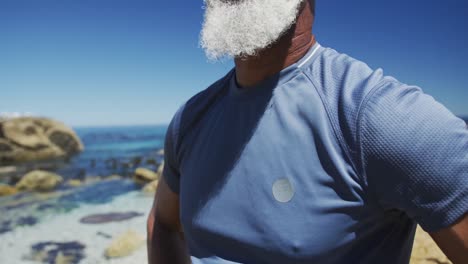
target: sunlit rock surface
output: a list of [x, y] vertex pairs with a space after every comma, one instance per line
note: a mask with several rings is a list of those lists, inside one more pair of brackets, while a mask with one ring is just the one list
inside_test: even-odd
[[5, 165], [22, 162], [35, 161], [60, 158], [66, 158], [80, 152], [84, 149], [83, 145], [74, 131], [62, 123], [47, 118], [25, 117], [20, 117], [4, 120], [0, 120], [0, 165]]

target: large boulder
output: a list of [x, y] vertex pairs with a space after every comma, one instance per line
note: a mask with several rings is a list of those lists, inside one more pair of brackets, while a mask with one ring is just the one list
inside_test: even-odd
[[134, 231], [130, 230], [125, 233], [121, 235], [111, 242], [110, 246], [106, 249], [104, 255], [108, 258], [115, 258], [127, 256], [131, 254], [143, 245], [145, 241], [144, 237]]
[[20, 117], [0, 121], [0, 165], [22, 162], [43, 160], [61, 158], [66, 158], [80, 152], [84, 149], [83, 145], [74, 131], [70, 128], [59, 122], [45, 118], [25, 117]]
[[16, 184], [16, 188], [20, 190], [37, 191], [48, 191], [52, 190], [59, 184], [63, 181], [62, 177], [54, 173], [49, 172], [40, 170], [36, 170], [28, 173], [22, 177], [20, 181]]

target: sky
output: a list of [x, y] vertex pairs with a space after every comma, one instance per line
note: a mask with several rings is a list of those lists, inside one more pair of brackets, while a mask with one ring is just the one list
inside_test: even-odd
[[[18, 112], [50, 117], [72, 126], [93, 126], [159, 124], [167, 124], [179, 106], [222, 76], [234, 66], [231, 60], [215, 63], [208, 61], [198, 43], [203, 16], [202, 0], [171, 1], [152, 0], [0, 0], [0, 113]], [[416, 0], [377, 1], [373, 0], [348, 1], [340, 0], [317, 0], [316, 19], [313, 31], [319, 43], [365, 62], [373, 69], [382, 68], [386, 75], [390, 75], [405, 83], [419, 86], [457, 115], [468, 117], [468, 1], [462, 0], [430, 1]]]

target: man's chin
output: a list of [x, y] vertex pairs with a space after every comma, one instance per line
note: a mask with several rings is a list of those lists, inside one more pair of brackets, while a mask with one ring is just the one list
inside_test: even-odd
[[295, 22], [302, 0], [252, 0], [248, 1], [232, 0], [211, 0], [206, 2], [206, 7], [205, 18], [200, 36], [200, 44], [209, 60], [216, 61], [235, 58], [244, 59], [255, 57], [260, 53], [275, 43]]

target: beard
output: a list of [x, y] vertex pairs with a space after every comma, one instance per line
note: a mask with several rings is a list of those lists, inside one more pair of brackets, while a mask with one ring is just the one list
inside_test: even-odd
[[204, 49], [208, 59], [215, 61], [227, 57], [243, 57], [256, 56], [258, 52], [267, 48], [276, 42], [296, 21], [301, 4], [305, 0], [204, 0], [206, 8], [203, 25], [200, 36], [200, 45]]

